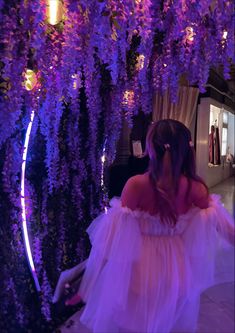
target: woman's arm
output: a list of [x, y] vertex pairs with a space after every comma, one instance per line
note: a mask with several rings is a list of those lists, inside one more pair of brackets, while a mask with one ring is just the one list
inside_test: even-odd
[[86, 267], [87, 261], [87, 259], [82, 262], [74, 267], [70, 269], [63, 271], [60, 276], [57, 284], [55, 292], [53, 298], [52, 302], [54, 303], [58, 302], [64, 293], [65, 289], [65, 286], [70, 284], [71, 283], [75, 280], [79, 278], [79, 277], [84, 271]]

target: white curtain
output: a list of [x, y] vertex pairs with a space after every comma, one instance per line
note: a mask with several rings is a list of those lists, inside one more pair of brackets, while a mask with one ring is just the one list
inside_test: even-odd
[[177, 120], [183, 123], [189, 128], [191, 124], [196, 110], [198, 96], [199, 94], [199, 89], [197, 88], [185, 86], [181, 86], [178, 91], [178, 98], [176, 103], [171, 102], [169, 90], [163, 95], [156, 93], [154, 97], [153, 104], [153, 122], [161, 119], [165, 119], [169, 118]]

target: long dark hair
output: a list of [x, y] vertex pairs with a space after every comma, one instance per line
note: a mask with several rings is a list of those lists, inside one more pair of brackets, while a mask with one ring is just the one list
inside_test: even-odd
[[[188, 188], [186, 192], [186, 200], [191, 189], [192, 179], [200, 182], [208, 189], [203, 180], [196, 174], [195, 151], [191, 139], [191, 134], [188, 128], [180, 122], [172, 119], [165, 119], [156, 122], [151, 125], [148, 131], [146, 142], [146, 151], [150, 158], [149, 167], [149, 174], [151, 182], [156, 193], [160, 216], [162, 221], [174, 226], [178, 220], [178, 215], [172, 199], [177, 193], [181, 174], [188, 178]], [[168, 169], [166, 172], [166, 165]]]

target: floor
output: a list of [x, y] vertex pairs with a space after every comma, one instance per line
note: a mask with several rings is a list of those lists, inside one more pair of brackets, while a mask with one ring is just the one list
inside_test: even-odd
[[234, 216], [235, 214], [235, 177], [231, 177], [221, 183], [209, 189], [210, 193], [215, 193], [220, 195], [221, 197], [222, 202], [223, 202], [225, 207], [230, 213], [230, 214]]
[[[234, 302], [235, 287], [234, 282], [225, 283], [224, 283], [211, 288], [202, 294], [197, 333], [235, 333], [234, 320], [235, 305]], [[210, 189], [210, 193], [215, 193], [220, 195], [225, 207], [230, 213], [231, 215], [235, 216], [235, 179], [232, 177]], [[80, 314], [76, 313], [70, 318], [67, 321], [60, 329], [60, 333], [91, 333], [84, 326], [80, 324], [78, 320]], [[234, 253], [230, 253], [228, 256], [228, 261], [227, 266], [231, 270]]]

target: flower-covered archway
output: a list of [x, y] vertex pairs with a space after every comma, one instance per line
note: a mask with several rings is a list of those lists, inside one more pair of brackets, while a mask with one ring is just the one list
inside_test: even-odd
[[[223, 66], [224, 77], [228, 79], [230, 64], [234, 59], [233, 20], [233, 1], [211, 0], [198, 1], [190, 0], [127, 0], [123, 1], [105, 0], [46, 0], [30, 1], [26, 0], [8, 1], [0, 0], [1, 37], [0, 42], [1, 59], [0, 96], [0, 168], [2, 175], [0, 184], [1, 236], [4, 243], [1, 260], [4, 287], [0, 292], [2, 309], [6, 319], [1, 322], [4, 327], [15, 311], [18, 328], [32, 327], [34, 319], [32, 313], [41, 313], [40, 321], [51, 319], [50, 303], [53, 289], [60, 272], [81, 260], [88, 255], [89, 244], [84, 231], [91, 221], [104, 206], [106, 200], [104, 191], [103, 174], [104, 164], [109, 165], [114, 160], [116, 143], [119, 136], [123, 117], [131, 124], [133, 116], [141, 110], [145, 113], [152, 113], [152, 94], [157, 91], [163, 94], [168, 88], [174, 101], [181, 76], [186, 77], [191, 85], [196, 85], [203, 92], [211, 66]], [[35, 269], [36, 279], [41, 290], [38, 300], [34, 283], [28, 271], [25, 249], [26, 242], [27, 253], [32, 250], [31, 270]], [[27, 162], [25, 152], [28, 148]], [[35, 305], [30, 307], [33, 299]]]

